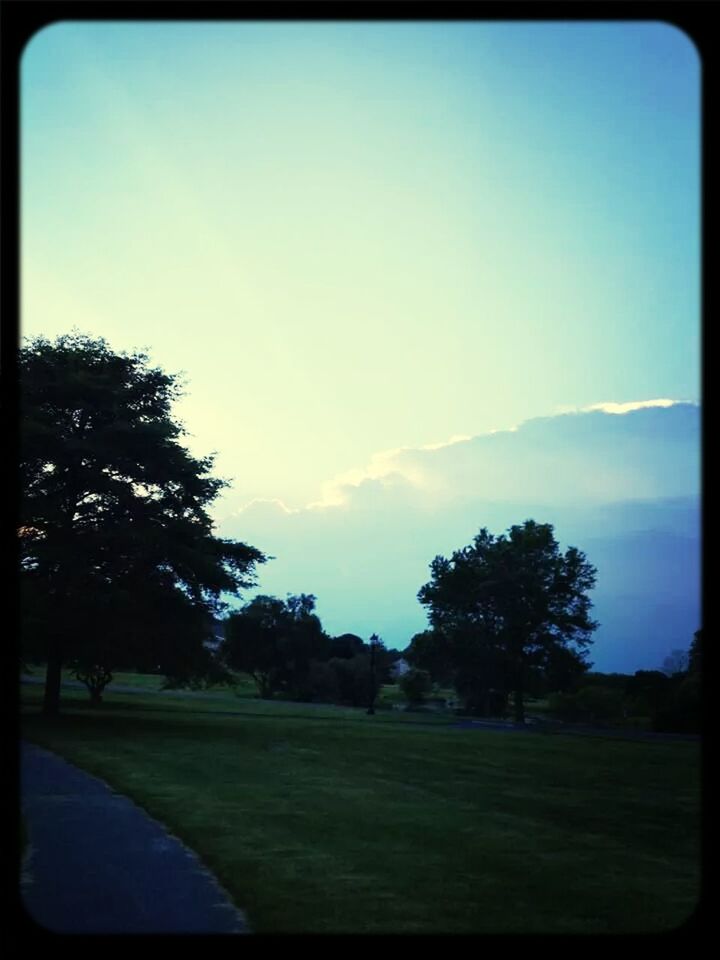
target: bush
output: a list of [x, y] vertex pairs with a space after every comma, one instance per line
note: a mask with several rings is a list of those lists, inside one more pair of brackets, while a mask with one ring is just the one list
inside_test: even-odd
[[612, 687], [597, 685], [593, 685], [580, 688], [576, 693], [553, 693], [548, 699], [548, 711], [557, 718], [569, 722], [589, 722], [593, 723], [610, 721], [621, 718], [624, 712], [624, 706], [622, 694], [618, 689]]
[[688, 675], [680, 683], [667, 703], [656, 710], [653, 716], [653, 730], [660, 732], [695, 733], [701, 733], [701, 695], [700, 678], [696, 675]]
[[304, 702], [312, 702], [335, 703], [340, 699], [337, 674], [329, 662], [312, 661], [306, 675], [302, 678], [302, 682], [298, 685], [297, 698]]
[[672, 698], [673, 692], [677, 685], [675, 681], [660, 671], [636, 671], [634, 675], [627, 678], [625, 690], [629, 703], [630, 712], [635, 715], [654, 716], [668, 705]]
[[547, 711], [549, 715], [557, 719], [567, 722], [574, 722], [580, 720], [580, 710], [576, 698], [576, 694], [563, 693], [557, 692], [549, 695], [547, 699]]
[[599, 686], [585, 687], [581, 688], [575, 696], [583, 717], [592, 722], [616, 720], [623, 716], [623, 697], [621, 691], [611, 686]]
[[426, 695], [430, 693], [432, 689], [432, 682], [431, 677], [428, 671], [420, 669], [412, 668], [399, 678], [398, 684], [409, 703], [416, 704], [422, 703]]
[[329, 667], [333, 670], [336, 678], [339, 702], [351, 706], [369, 706], [372, 692], [372, 675], [370, 667], [370, 657], [366, 654], [360, 654], [349, 659], [333, 658], [328, 663]]
[[473, 674], [465, 674], [456, 677], [454, 685], [463, 706], [462, 713], [479, 717], [506, 717], [508, 706], [508, 695], [504, 690], [488, 686], [484, 679]]

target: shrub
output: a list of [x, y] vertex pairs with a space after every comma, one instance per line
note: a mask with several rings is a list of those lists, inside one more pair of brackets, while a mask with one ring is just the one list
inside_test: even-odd
[[593, 686], [591, 687], [582, 687], [575, 696], [579, 706], [582, 717], [591, 722], [608, 721], [620, 718], [623, 714], [623, 700], [622, 693], [613, 687], [603, 686]]
[[432, 681], [427, 670], [420, 670], [413, 668], [402, 675], [398, 681], [398, 685], [407, 699], [408, 703], [422, 703], [426, 696], [432, 689]]
[[670, 701], [676, 684], [673, 680], [660, 671], [641, 671], [627, 678], [625, 689], [629, 702], [630, 712], [635, 715], [642, 715], [653, 716], [659, 711], [665, 708]]
[[689, 675], [683, 679], [667, 702], [654, 712], [652, 725], [654, 730], [658, 732], [701, 733], [701, 697], [700, 678], [696, 675]]
[[557, 719], [568, 722], [574, 722], [580, 720], [580, 709], [577, 703], [576, 694], [555, 692], [549, 695], [547, 699], [547, 711], [549, 715]]
[[339, 658], [333, 658], [328, 663], [329, 667], [333, 670], [336, 678], [339, 702], [352, 706], [366, 706], [370, 703], [371, 695], [372, 675], [370, 667], [370, 657], [366, 654], [360, 654], [349, 659]]
[[548, 699], [548, 709], [549, 713], [559, 719], [569, 722], [604, 722], [618, 719], [623, 716], [623, 699], [622, 694], [619, 690], [612, 687], [594, 685], [582, 687], [574, 694], [562, 693], [553, 693]]
[[430, 693], [432, 689], [432, 682], [431, 677], [428, 671], [421, 669], [412, 668], [399, 678], [398, 684], [409, 703], [417, 704], [422, 703], [426, 695]]
[[340, 700], [337, 674], [333, 668], [328, 662], [312, 661], [308, 671], [298, 691], [298, 699], [309, 702], [318, 702], [333, 703]]
[[483, 678], [473, 674], [465, 674], [457, 676], [454, 683], [455, 689], [463, 705], [462, 713], [480, 717], [503, 717], [507, 714], [508, 702], [508, 696], [507, 692], [496, 687], [489, 686]]

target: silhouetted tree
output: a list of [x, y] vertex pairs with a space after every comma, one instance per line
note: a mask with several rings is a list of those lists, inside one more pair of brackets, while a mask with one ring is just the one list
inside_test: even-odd
[[702, 663], [702, 628], [695, 632], [689, 648], [688, 663], [688, 672], [692, 674], [700, 675]]
[[548, 692], [565, 691], [578, 686], [586, 675], [589, 668], [586, 651], [574, 649], [568, 646], [557, 645], [549, 649], [545, 663], [541, 671], [541, 678], [539, 684], [538, 695]]
[[502, 694], [513, 693], [515, 721], [524, 722], [524, 699], [529, 669], [548, 667], [557, 648], [586, 648], [597, 625], [588, 615], [592, 605], [588, 593], [595, 583], [596, 571], [577, 548], [571, 546], [563, 555], [554, 537], [552, 525], [530, 521], [511, 527], [506, 535], [494, 536], [483, 527], [469, 547], [455, 551], [449, 559], [439, 556], [431, 564], [431, 580], [419, 590], [418, 600], [428, 608], [431, 627], [449, 647], [448, 659], [456, 670], [456, 685], [468, 681]]
[[249, 673], [256, 682], [260, 696], [267, 699], [279, 691], [298, 699], [305, 696], [312, 664], [327, 659], [329, 642], [315, 613], [315, 596], [302, 594], [297, 596], [289, 595], [285, 601], [269, 596], [257, 596], [238, 612], [230, 615], [225, 622], [225, 639], [221, 647], [221, 657], [233, 669]]
[[299, 691], [298, 699], [307, 702], [317, 702], [336, 703], [340, 702], [340, 696], [336, 671], [332, 668], [334, 661], [321, 661], [313, 660], [310, 665], [309, 671]]
[[402, 656], [411, 666], [428, 671], [433, 681], [442, 685], [448, 685], [454, 682], [455, 672], [448, 645], [441, 635], [431, 630], [425, 630], [414, 635]]
[[400, 655], [398, 651], [387, 648], [384, 641], [377, 635], [373, 634], [367, 644], [363, 644], [363, 651], [369, 653], [372, 647], [374, 651], [373, 655], [376, 683], [378, 690], [385, 684], [392, 682], [392, 673], [394, 664]]
[[44, 712], [52, 715], [59, 710], [61, 668], [67, 662], [81, 660], [77, 667], [85, 672], [97, 666], [110, 670], [114, 660], [132, 648], [153, 651], [153, 659], [167, 675], [180, 682], [199, 677], [210, 666], [205, 642], [211, 616], [222, 608], [221, 596], [251, 585], [254, 566], [267, 558], [255, 547], [214, 536], [207, 509], [226, 483], [210, 475], [214, 458], [193, 458], [181, 442], [184, 430], [171, 416], [171, 405], [181, 393], [177, 378], [149, 365], [146, 354], [114, 353], [105, 341], [74, 332], [51, 341], [41, 336], [24, 344], [19, 354], [21, 519], [20, 530], [23, 646], [47, 660]]
[[78, 666], [73, 671], [73, 675], [79, 680], [85, 684], [90, 694], [91, 702], [94, 705], [98, 705], [102, 700], [102, 695], [105, 688], [112, 680], [113, 676], [109, 669], [101, 664], [93, 664], [86, 667]]
[[688, 671], [689, 655], [688, 651], [675, 649], [664, 659], [662, 667], [662, 672], [669, 676], [673, 676], [679, 674], [684, 674]]
[[362, 639], [358, 636], [351, 633], [347, 633], [339, 636], [330, 638], [329, 643], [329, 657], [334, 658], [349, 659], [363, 652], [365, 645]]
[[639, 670], [625, 680], [625, 691], [628, 698], [631, 713], [640, 716], [645, 715], [653, 717], [670, 701], [674, 685], [671, 677], [661, 671]]
[[367, 707], [378, 691], [374, 685], [369, 653], [363, 653], [350, 658], [334, 658], [329, 661], [329, 666], [334, 672], [336, 679], [339, 702], [350, 706], [361, 707]]
[[[663, 664], [663, 671], [638, 671], [628, 682], [628, 692], [632, 699], [633, 708], [650, 716], [653, 729], [660, 732], [700, 733], [702, 722], [702, 680], [700, 670], [700, 651], [701, 631], [696, 631], [689, 652], [675, 651]], [[684, 671], [676, 669], [678, 665], [686, 665]], [[686, 654], [682, 658], [675, 657], [676, 653]]]

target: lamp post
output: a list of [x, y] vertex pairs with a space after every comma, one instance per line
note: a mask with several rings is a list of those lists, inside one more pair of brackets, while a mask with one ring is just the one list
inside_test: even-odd
[[375, 649], [379, 642], [379, 638], [376, 634], [372, 634], [369, 640], [370, 648], [370, 703], [367, 712], [368, 715], [375, 715], [376, 684], [375, 661]]

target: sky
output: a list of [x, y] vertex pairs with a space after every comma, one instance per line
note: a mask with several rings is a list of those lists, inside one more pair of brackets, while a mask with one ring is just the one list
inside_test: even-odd
[[[373, 632], [365, 611], [387, 607], [375, 629], [401, 648], [424, 617], [413, 593], [393, 600], [369, 582], [362, 597], [353, 590], [353, 556], [332, 556], [335, 567], [348, 566], [348, 581], [324, 596], [309, 576], [322, 525], [352, 526], [351, 507], [374, 481], [396, 498], [374, 506], [379, 576], [400, 532], [396, 519], [408, 505], [451, 522], [447, 511], [462, 511], [456, 546], [469, 542], [484, 518], [476, 499], [461, 494], [457, 471], [421, 471], [435, 453], [464, 451], [464, 476], [479, 481], [472, 438], [528, 438], [528, 424], [638, 424], [645, 409], [667, 418], [700, 402], [700, 60], [690, 39], [665, 23], [303, 22], [60, 22], [35, 34], [21, 64], [21, 334], [54, 336], [74, 328], [105, 337], [115, 350], [144, 348], [167, 372], [184, 372], [188, 394], [176, 407], [194, 454], [216, 453], [216, 472], [233, 483], [214, 508], [219, 531], [268, 550], [257, 515], [311, 518], [294, 542], [295, 569], [282, 556], [261, 568], [262, 592], [315, 592], [333, 631]], [[604, 487], [584, 430], [546, 468], [557, 476], [572, 460], [576, 477], [594, 477], [597, 491], [580, 482], [577, 507], [689, 497], [698, 510], [699, 464], [668, 495], [663, 477], [637, 479], [618, 457]], [[537, 502], [535, 475], [523, 466], [525, 484], [498, 469], [488, 497], [512, 502], [519, 523]], [[431, 561], [406, 529], [407, 570]], [[678, 626], [676, 646], [687, 646], [690, 637]], [[492, 464], [478, 453], [486, 481]]]
[[426, 627], [426, 613], [417, 600], [418, 589], [430, 579], [429, 565], [436, 555], [446, 556], [469, 543], [482, 526], [497, 534], [528, 519], [552, 524], [561, 549], [578, 545], [598, 571], [593, 616], [599, 623], [590, 657], [596, 670], [628, 672], [658, 668], [673, 649], [687, 649], [700, 620], [700, 512], [699, 508], [700, 406], [664, 401], [611, 413], [606, 407], [528, 420], [511, 430], [482, 434], [439, 447], [399, 449], [374, 458], [364, 473], [332, 487], [324, 501], [291, 511], [281, 501], [257, 500], [223, 520], [228, 534], [262, 544], [274, 558], [262, 571], [263, 593], [316, 592], [322, 623], [334, 634], [348, 627], [364, 638], [377, 631], [388, 644], [402, 650], [412, 636]]

